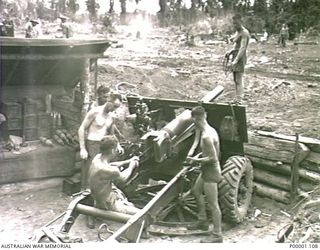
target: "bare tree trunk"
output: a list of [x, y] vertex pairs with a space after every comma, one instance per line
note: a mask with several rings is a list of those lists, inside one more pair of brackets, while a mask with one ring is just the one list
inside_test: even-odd
[[213, 17], [215, 12], [217, 13], [217, 9], [216, 8], [217, 4], [216, 0], [207, 0], [207, 3], [205, 11], [207, 13], [211, 16], [209, 17]]
[[121, 8], [121, 14], [126, 14], [127, 13], [126, 10], [126, 0], [120, 0]]
[[126, 9], [126, 0], [120, 0], [121, 7], [120, 20], [121, 23], [124, 24], [126, 23], [126, 12], [127, 14]]
[[162, 12], [166, 12], [167, 8], [167, 0], [159, 0], [160, 11], [158, 12], [164, 13]]
[[176, 3], [176, 10], [175, 10], [177, 13], [177, 21], [180, 27], [180, 30], [181, 28], [180, 24], [181, 26], [183, 22], [182, 9], [181, 11], [182, 4], [182, 0], [177, 0]]
[[89, 109], [90, 103], [96, 99], [95, 92], [96, 94], [97, 84], [97, 59], [86, 59], [85, 69], [81, 77], [81, 83], [80, 81], [81, 89], [81, 93], [83, 93], [83, 98], [82, 96], [83, 101], [81, 115], [81, 116], [83, 120], [85, 116]]
[[191, 5], [190, 12], [191, 10], [190, 17], [190, 21], [193, 22], [195, 21], [196, 17], [196, 12], [198, 0], [191, 0]]
[[160, 8], [159, 15], [160, 26], [165, 26], [165, 18], [167, 11], [167, 0], [159, 0], [159, 4]]
[[177, 9], [181, 9], [182, 1], [183, 0], [178, 0], [176, 1]]
[[59, 8], [59, 12], [65, 14], [66, 12], [66, 1], [64, 0], [59, 0], [58, 4]]
[[191, 9], [194, 10], [196, 9], [196, 7], [198, 0], [191, 0]]
[[52, 10], [52, 21], [56, 19], [58, 16], [58, 10], [57, 3], [53, 0], [50, 1], [51, 6], [50, 4], [51, 7], [50, 7]]
[[110, 0], [109, 2], [110, 4], [109, 13], [113, 13], [114, 11], [114, 0]]

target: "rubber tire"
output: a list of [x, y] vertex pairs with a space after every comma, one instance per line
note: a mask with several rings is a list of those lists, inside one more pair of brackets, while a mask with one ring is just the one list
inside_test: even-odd
[[[219, 183], [219, 198], [220, 208], [222, 213], [223, 219], [229, 222], [237, 224], [243, 221], [247, 214], [251, 201], [253, 189], [253, 168], [251, 163], [249, 159], [245, 157], [241, 156], [231, 156], [222, 167], [222, 173], [223, 179]], [[239, 187], [240, 181], [243, 176], [247, 188], [246, 192], [246, 196], [242, 203], [239, 207], [238, 202], [238, 197]]]

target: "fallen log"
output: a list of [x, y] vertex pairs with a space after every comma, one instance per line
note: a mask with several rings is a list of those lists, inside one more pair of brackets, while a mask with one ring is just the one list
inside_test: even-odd
[[[281, 173], [281, 174], [290, 175], [291, 171], [291, 166], [280, 161], [275, 161], [264, 159], [257, 157], [249, 155], [246, 156], [250, 159], [254, 166], [260, 168], [274, 172]], [[309, 180], [313, 182], [318, 183], [320, 182], [320, 174], [318, 173], [301, 168], [298, 170], [299, 176], [307, 180]]]
[[280, 139], [263, 136], [258, 135], [253, 133], [249, 133], [248, 136], [248, 144], [250, 145], [259, 146], [270, 149], [276, 149], [279, 151], [288, 151], [294, 153], [295, 153], [295, 142], [293, 141], [284, 140]]
[[320, 200], [319, 198], [315, 200], [312, 200], [304, 204], [304, 209], [314, 208], [315, 207], [319, 207], [320, 209]]
[[309, 170], [311, 170], [320, 173], [320, 153], [314, 152], [310, 152], [308, 156], [301, 162], [301, 166]]
[[294, 45], [318, 45], [318, 42], [316, 41], [306, 41], [302, 42], [294, 42]]
[[245, 154], [275, 161], [280, 161], [286, 163], [292, 164], [295, 158], [296, 152], [300, 155], [297, 159], [299, 162], [308, 156], [310, 152], [309, 148], [305, 145], [301, 143], [297, 143], [297, 150], [294, 142], [288, 141], [283, 140], [273, 139], [261, 136], [256, 136], [250, 133], [249, 139], [249, 143], [244, 145], [244, 150]]
[[253, 156], [268, 160], [279, 161], [290, 164], [292, 163], [294, 156], [295, 155], [291, 152], [287, 151], [280, 151], [275, 148], [266, 148], [261, 146], [246, 144], [244, 146], [244, 153], [247, 155]]
[[[318, 139], [303, 136], [299, 136], [299, 142], [307, 145], [312, 151], [320, 153], [320, 140]], [[295, 140], [295, 136], [291, 136], [279, 134], [274, 132], [262, 131], [257, 131], [255, 132], [259, 135], [285, 140], [286, 140], [294, 142]]]
[[290, 184], [289, 179], [282, 175], [278, 175], [278, 174], [267, 171], [261, 169], [255, 168], [254, 171], [254, 181], [258, 181], [260, 183], [266, 184], [275, 188], [279, 188], [285, 191], [289, 191], [290, 189]]
[[[288, 176], [280, 175], [277, 174], [273, 172], [271, 172], [257, 168], [255, 168], [254, 171], [254, 180], [260, 183], [266, 184], [272, 187], [279, 188], [285, 191], [290, 191], [291, 187], [290, 179]], [[314, 185], [311, 183], [304, 181], [300, 181], [299, 186], [303, 191], [310, 191], [314, 189]]]
[[273, 188], [264, 184], [256, 182], [254, 182], [255, 189], [257, 194], [261, 196], [264, 196], [272, 199], [283, 203], [286, 204], [290, 204], [290, 193], [286, 191], [278, 190], [280, 189]]

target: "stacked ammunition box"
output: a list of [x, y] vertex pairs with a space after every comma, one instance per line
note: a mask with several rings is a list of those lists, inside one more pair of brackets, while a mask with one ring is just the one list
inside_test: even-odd
[[22, 115], [22, 107], [20, 103], [16, 102], [5, 102], [7, 103], [3, 103], [3, 111], [6, 116], [8, 120], [8, 133], [11, 135], [22, 136], [22, 126], [23, 122]]
[[39, 113], [38, 116], [38, 137], [43, 137], [50, 138], [51, 136], [51, 118], [52, 120], [50, 113]]
[[37, 102], [31, 99], [24, 99], [22, 103], [23, 109], [23, 129], [22, 133], [26, 140], [28, 141], [37, 140], [38, 138], [38, 107]]

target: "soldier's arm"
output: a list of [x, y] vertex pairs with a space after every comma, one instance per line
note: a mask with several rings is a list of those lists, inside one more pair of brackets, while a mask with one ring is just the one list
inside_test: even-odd
[[199, 143], [200, 137], [200, 131], [198, 130], [196, 130], [195, 135], [194, 141], [187, 155], [190, 156], [192, 156], [194, 153]]
[[119, 154], [123, 154], [124, 152], [124, 150], [119, 141], [121, 140], [119, 139], [124, 139], [124, 136], [123, 135], [117, 127], [114, 122], [113, 123], [110, 128], [108, 134], [113, 135], [114, 135], [117, 140], [117, 150]]
[[231, 40], [229, 41], [233, 43], [238, 39], [239, 35], [239, 32], [238, 31], [234, 33], [229, 40]]
[[85, 143], [86, 133], [88, 129], [93, 121], [95, 116], [95, 114], [94, 110], [90, 110], [86, 115], [80, 126], [78, 130], [78, 135], [79, 139], [80, 149], [85, 149]]
[[130, 159], [130, 162], [128, 168], [127, 167], [124, 171], [120, 172], [119, 170], [119, 176], [115, 179], [118, 180], [124, 183], [129, 179], [134, 169], [139, 166], [139, 161], [134, 157]]
[[215, 163], [219, 162], [218, 154], [215, 147], [213, 142], [211, 138], [207, 137], [203, 137], [205, 138], [202, 138], [203, 147], [207, 149], [207, 156], [199, 158], [194, 158], [195, 162], [202, 163]]
[[137, 160], [135, 161], [139, 161], [139, 157], [135, 156], [134, 156], [129, 159], [121, 161], [111, 162], [110, 165], [113, 166], [120, 167], [124, 165], [128, 164], [132, 161]]

